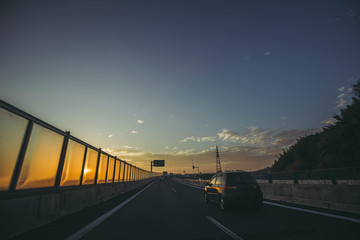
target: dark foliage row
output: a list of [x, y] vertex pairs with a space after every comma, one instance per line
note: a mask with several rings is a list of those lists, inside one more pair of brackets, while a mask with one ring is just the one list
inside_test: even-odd
[[277, 157], [277, 159], [270, 169], [273, 171], [291, 171], [329, 168], [360, 167], [360, 79], [357, 82], [353, 87], [353, 103], [341, 110], [340, 115], [334, 115], [335, 123], [324, 128], [323, 128], [321, 132], [298, 139], [296, 143]]

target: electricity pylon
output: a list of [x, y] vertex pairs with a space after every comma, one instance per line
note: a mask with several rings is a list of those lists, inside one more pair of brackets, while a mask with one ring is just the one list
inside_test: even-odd
[[218, 146], [216, 144], [216, 173], [221, 172], [222, 172], [221, 167], [220, 159], [218, 150]]

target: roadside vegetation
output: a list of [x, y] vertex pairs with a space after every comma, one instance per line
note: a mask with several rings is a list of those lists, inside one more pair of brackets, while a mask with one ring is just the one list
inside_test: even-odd
[[317, 169], [353, 167], [360, 167], [360, 79], [353, 85], [352, 94], [353, 92], [352, 103], [341, 110], [340, 113], [334, 116], [335, 121], [334, 123], [323, 128], [320, 132], [300, 138], [296, 143], [279, 155], [273, 165], [270, 167], [272, 171], [291, 171]]

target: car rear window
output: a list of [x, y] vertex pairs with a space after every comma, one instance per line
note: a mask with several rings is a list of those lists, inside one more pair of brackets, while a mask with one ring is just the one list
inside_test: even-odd
[[247, 184], [252, 183], [256, 183], [256, 180], [248, 173], [230, 173], [232, 174], [227, 174], [227, 185]]

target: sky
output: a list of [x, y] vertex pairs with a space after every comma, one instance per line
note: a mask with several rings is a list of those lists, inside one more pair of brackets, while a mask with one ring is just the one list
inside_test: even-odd
[[90, 144], [146, 170], [150, 170], [150, 160], [165, 159], [165, 167], [153, 169], [158, 172], [193, 173], [192, 160], [201, 172], [215, 172], [215, 146], [219, 146], [222, 170], [244, 170], [251, 171], [271, 166], [281, 152], [296, 142], [299, 137], [317, 132], [333, 121], [332, 117], [351, 102], [351, 87], [360, 76], [360, 2], [343, 0], [255, 1], [208, 0], [156, 1], [137, 0], [121, 1], [99, 0], [55, 1], [12, 1], [0, 2], [0, 98], [5, 101], [53, 125]]

